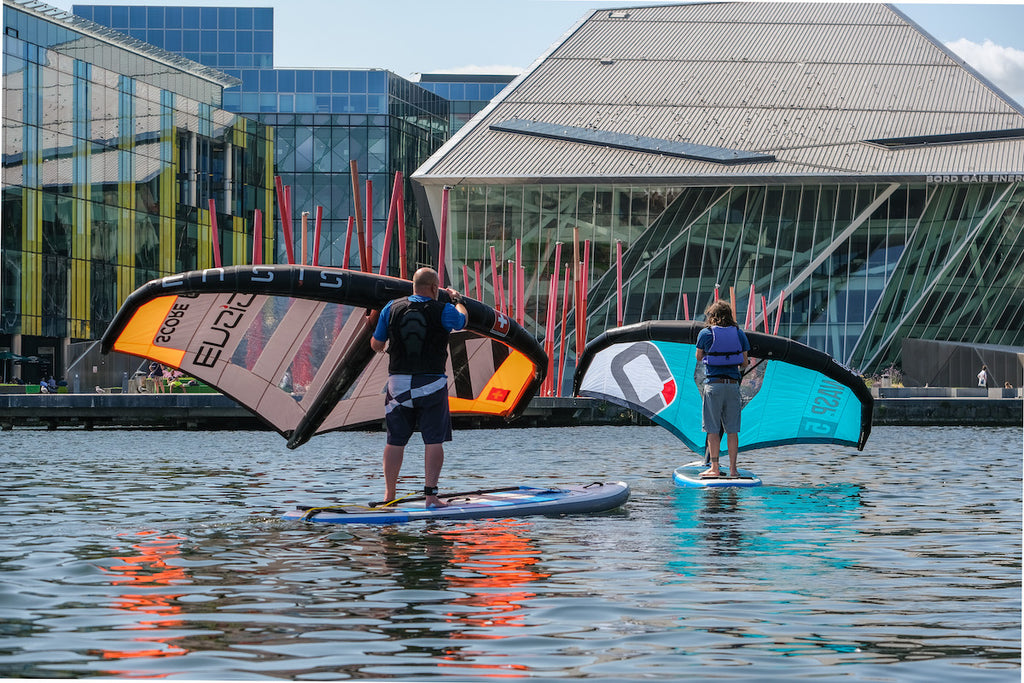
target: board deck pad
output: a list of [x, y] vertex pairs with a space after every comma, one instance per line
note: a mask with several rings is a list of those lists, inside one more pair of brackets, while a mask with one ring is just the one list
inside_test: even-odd
[[729, 477], [727, 468], [723, 469], [723, 476], [715, 478], [706, 478], [699, 476], [710, 467], [702, 461], [695, 461], [679, 467], [673, 473], [673, 481], [677, 486], [695, 488], [722, 487], [753, 487], [762, 485], [761, 479], [749, 470], [738, 468], [739, 477], [735, 478]]
[[440, 508], [427, 508], [422, 497], [412, 497], [387, 506], [347, 505], [298, 506], [296, 510], [286, 513], [283, 519], [336, 524], [354, 523], [393, 524], [430, 519], [470, 519], [518, 517], [534, 515], [550, 515], [599, 512], [612, 509], [623, 504], [629, 497], [629, 485], [623, 482], [596, 482], [591, 484], [561, 487], [519, 486], [446, 494], [442, 491], [439, 496], [449, 506]]

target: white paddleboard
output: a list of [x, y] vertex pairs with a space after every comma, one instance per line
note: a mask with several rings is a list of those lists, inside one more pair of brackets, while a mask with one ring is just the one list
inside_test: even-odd
[[442, 501], [448, 503], [447, 507], [427, 508], [421, 496], [398, 501], [390, 505], [375, 507], [355, 505], [302, 506], [284, 515], [284, 519], [341, 524], [351, 523], [392, 524], [431, 519], [507, 518], [534, 515], [549, 515], [598, 512], [615, 508], [627, 501], [630, 492], [628, 484], [621, 482], [598, 482], [586, 485], [550, 488], [521, 486], [446, 494], [442, 491], [439, 496]]
[[676, 486], [698, 488], [721, 487], [751, 487], [763, 485], [761, 479], [749, 470], [738, 468], [739, 477], [729, 477], [727, 467], [722, 467], [722, 476], [717, 478], [701, 477], [701, 473], [707, 471], [709, 467], [702, 461], [695, 461], [679, 467], [673, 473], [673, 479]]

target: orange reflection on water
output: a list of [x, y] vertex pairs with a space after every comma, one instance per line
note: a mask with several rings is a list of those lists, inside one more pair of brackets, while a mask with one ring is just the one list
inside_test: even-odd
[[[162, 534], [149, 530], [119, 535], [139, 538], [139, 542], [130, 546], [139, 554], [113, 558], [121, 562], [103, 570], [111, 575], [110, 581], [113, 586], [140, 587], [167, 587], [190, 582], [183, 568], [167, 564], [168, 560], [180, 555], [180, 543], [185, 538], [172, 534]], [[174, 617], [183, 611], [174, 601], [183, 593], [155, 591], [142, 593], [123, 593], [115, 597], [114, 604], [117, 608], [154, 617], [141, 619], [127, 629], [132, 630], [156, 630], [180, 625], [182, 621]], [[170, 657], [184, 655], [189, 650], [169, 643], [181, 636], [161, 637], [157, 634], [134, 637], [133, 641], [149, 644], [160, 644], [161, 647], [119, 650], [103, 650], [102, 658], [112, 660], [153, 657]], [[161, 678], [171, 673], [144, 675], [131, 671], [110, 671], [116, 674], [129, 674], [135, 677]]]
[[[524, 588], [528, 585], [551, 575], [538, 570], [539, 554], [529, 538], [517, 532], [530, 526], [522, 520], [497, 520], [486, 524], [465, 524], [447, 530], [442, 535], [452, 543], [452, 566], [467, 571], [466, 575], [448, 577], [448, 587], [466, 592], [467, 596], [451, 601], [456, 605], [473, 607], [472, 611], [448, 613], [450, 623], [459, 623], [474, 632], [459, 631], [449, 634], [449, 639], [502, 639], [504, 635], [481, 632], [487, 629], [524, 626], [521, 607], [537, 594]], [[464, 649], [451, 649], [443, 658], [454, 663], [441, 665], [494, 671], [480, 674], [490, 677], [519, 677], [518, 671], [525, 671], [528, 667], [516, 664], [486, 664], [470, 663], [465, 660], [485, 653]], [[520, 587], [524, 589], [511, 591], [507, 589]]]

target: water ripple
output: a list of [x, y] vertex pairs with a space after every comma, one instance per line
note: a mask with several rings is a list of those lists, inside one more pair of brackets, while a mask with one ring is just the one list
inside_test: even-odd
[[[16, 431], [4, 433], [0, 475], [5, 483], [0, 536], [0, 677], [84, 676], [330, 680], [345, 678], [468, 680], [498, 677], [605, 680], [750, 678], [885, 680], [1020, 680], [1021, 632], [1021, 429], [877, 428], [865, 453], [825, 446], [776, 448], [740, 456], [767, 484], [757, 489], [693, 491], [674, 488], [669, 473], [687, 457], [672, 437], [656, 427], [461, 432], [448, 450], [443, 486], [462, 489], [525, 480], [546, 484], [625, 479], [634, 493], [619, 511], [589, 516], [413, 524], [393, 527], [333, 527], [281, 521], [280, 514], [297, 503], [362, 502], [380, 498], [380, 433], [327, 434], [294, 453], [273, 433]], [[421, 456], [410, 447], [402, 487], [411, 491], [421, 486]], [[986, 454], [968, 463], [966, 453]]]

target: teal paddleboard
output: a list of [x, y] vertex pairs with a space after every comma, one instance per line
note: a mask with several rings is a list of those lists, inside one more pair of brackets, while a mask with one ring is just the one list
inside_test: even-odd
[[738, 468], [739, 477], [729, 477], [727, 467], [722, 468], [723, 476], [715, 478], [701, 477], [701, 473], [707, 471], [708, 467], [703, 461], [695, 461], [679, 467], [674, 471], [673, 476], [674, 483], [678, 486], [696, 488], [723, 487], [751, 487], [763, 485], [761, 479], [749, 470]]

